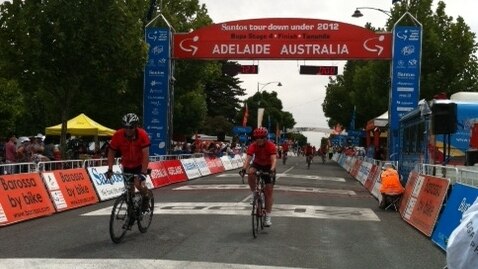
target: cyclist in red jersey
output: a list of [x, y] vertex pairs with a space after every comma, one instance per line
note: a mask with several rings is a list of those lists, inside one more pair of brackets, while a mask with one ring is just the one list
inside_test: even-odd
[[248, 176], [248, 181], [251, 191], [255, 190], [257, 181], [255, 173], [258, 169], [265, 172], [269, 171], [271, 176], [263, 178], [266, 184], [265, 189], [265, 202], [267, 215], [265, 221], [264, 226], [268, 227], [271, 226], [271, 214], [273, 202], [273, 183], [271, 178], [275, 176], [276, 164], [276, 154], [277, 150], [275, 144], [267, 139], [268, 132], [266, 128], [260, 127], [255, 129], [253, 133], [255, 140], [247, 149], [247, 156], [243, 166], [242, 174], [243, 173], [247, 172]]
[[314, 147], [311, 146], [310, 143], [306, 143], [308, 144], [304, 147], [304, 152], [305, 156], [311, 155], [312, 157], [314, 154]]
[[110, 178], [113, 173], [112, 169], [116, 152], [120, 152], [121, 156], [121, 164], [124, 173], [143, 175], [134, 177], [134, 184], [141, 194], [143, 198], [143, 208], [148, 207], [149, 203], [148, 190], [145, 182], [148, 169], [149, 159], [149, 152], [150, 140], [148, 135], [144, 129], [138, 127], [139, 121], [139, 117], [133, 113], [127, 113], [122, 119], [123, 128], [120, 129], [115, 132], [110, 142], [108, 154], [108, 168], [107, 177]]
[[282, 152], [284, 156], [286, 156], [289, 150], [289, 145], [286, 140], [281, 146], [282, 148]]

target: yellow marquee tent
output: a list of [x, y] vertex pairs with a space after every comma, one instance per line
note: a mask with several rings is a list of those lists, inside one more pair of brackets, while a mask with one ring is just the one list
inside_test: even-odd
[[[114, 134], [115, 130], [106, 127], [96, 122], [84, 114], [82, 112], [81, 114], [67, 121], [67, 132], [75, 136], [111, 136]], [[61, 123], [54, 126], [46, 127], [45, 131], [46, 135], [61, 135]]]

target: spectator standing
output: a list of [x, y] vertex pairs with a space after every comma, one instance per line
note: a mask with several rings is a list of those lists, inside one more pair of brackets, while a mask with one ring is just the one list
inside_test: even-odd
[[30, 144], [30, 140], [27, 136], [20, 141], [20, 144], [18, 148], [17, 149], [17, 161], [20, 162], [29, 162], [30, 160], [30, 154], [29, 150]]
[[52, 161], [55, 160], [54, 151], [55, 153], [55, 145], [52, 138], [48, 136], [49, 137], [45, 137], [44, 142], [45, 146], [44, 147], [43, 155]]
[[[11, 132], [8, 136], [8, 141], [5, 145], [5, 160], [6, 164], [10, 164], [18, 162], [17, 161], [16, 143], [17, 139], [15, 134]], [[13, 166], [8, 166], [10, 167], [6, 167], [5, 173], [10, 174], [12, 174], [16, 172]]]

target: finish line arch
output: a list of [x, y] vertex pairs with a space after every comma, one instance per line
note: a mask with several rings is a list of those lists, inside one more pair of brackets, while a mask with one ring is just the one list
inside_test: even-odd
[[[151, 138], [151, 152], [154, 156], [167, 154], [170, 142], [172, 121], [172, 87], [173, 75], [171, 71], [173, 60], [337, 60], [392, 60], [391, 85], [389, 107], [390, 134], [392, 139], [389, 143], [389, 152], [399, 152], [398, 137], [398, 123], [400, 117], [417, 107], [419, 96], [419, 89], [421, 58], [422, 26], [408, 11], [394, 24], [393, 33], [387, 32], [380, 33], [355, 25], [335, 21], [305, 18], [264, 18], [232, 21], [214, 24], [200, 28], [188, 33], [172, 33], [171, 28], [158, 28], [146, 27], [145, 32], [145, 41], [149, 45], [148, 62], [145, 68], [143, 109], [144, 125]], [[405, 27], [399, 25], [406, 17], [411, 18], [414, 25]]]
[[247, 60], [251, 59], [286, 60], [390, 60], [392, 56], [392, 34], [388, 32], [384, 33], [377, 33], [371, 30], [351, 24], [327, 20], [300, 18], [266, 18], [260, 19], [241, 20], [219, 23], [203, 27], [189, 33], [178, 33], [173, 35], [173, 50], [172, 55], [173, 59], [220, 60]]

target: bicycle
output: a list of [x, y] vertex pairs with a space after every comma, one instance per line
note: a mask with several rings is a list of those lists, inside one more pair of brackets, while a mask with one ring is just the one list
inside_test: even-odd
[[282, 157], [283, 165], [285, 165], [287, 160], [287, 152], [285, 152], [287, 151], [283, 152], [282, 156], [283, 155]]
[[[275, 176], [273, 176], [268, 172], [261, 171], [260, 169], [255, 172], [256, 178], [256, 188], [253, 195], [252, 210], [251, 214], [252, 220], [252, 233], [254, 238], [257, 238], [259, 231], [259, 226], [262, 231], [265, 227], [264, 225], [267, 214], [265, 204], [265, 182], [263, 177], [268, 176], [272, 176], [272, 180], [272, 184], [275, 184]], [[244, 182], [244, 174], [241, 170], [240, 174]]]
[[137, 221], [138, 228], [141, 233], [145, 233], [151, 224], [154, 210], [154, 197], [152, 191], [148, 189], [148, 194], [150, 198], [148, 208], [144, 209], [142, 207], [142, 197], [140, 193], [135, 191], [133, 176], [144, 176], [142, 175], [123, 173], [114, 173], [115, 176], [121, 176], [125, 187], [125, 191], [120, 196], [116, 198], [111, 212], [109, 226], [110, 237], [114, 243], [120, 243], [129, 229], [130, 231], [132, 227]]
[[307, 170], [308, 169], [310, 169], [310, 165], [312, 160], [312, 155], [306, 155]]

